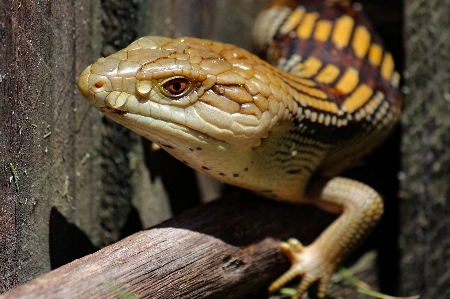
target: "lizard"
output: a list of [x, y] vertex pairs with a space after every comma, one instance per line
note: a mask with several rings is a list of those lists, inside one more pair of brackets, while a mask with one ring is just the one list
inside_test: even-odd
[[316, 297], [324, 298], [332, 273], [358, 246], [376, 225], [383, 213], [383, 201], [376, 191], [363, 183], [338, 176], [341, 172], [382, 143], [391, 133], [401, 113], [401, 100], [398, 93], [399, 75], [395, 70], [392, 56], [363, 13], [344, 1], [298, 1], [279, 1], [261, 13], [255, 24], [255, 45], [271, 63], [234, 45], [191, 37], [171, 38], [152, 36], [142, 37], [123, 49], [88, 66], [79, 77], [78, 87], [86, 100], [108, 117], [152, 141], [192, 168], [220, 181], [250, 190], [265, 197], [300, 204], [311, 204], [339, 216], [314, 242], [306, 246], [296, 239], [281, 243], [280, 247], [292, 263], [291, 268], [269, 286], [269, 291], [275, 291], [298, 275], [302, 278], [294, 298], [300, 298], [312, 284], [317, 284]]

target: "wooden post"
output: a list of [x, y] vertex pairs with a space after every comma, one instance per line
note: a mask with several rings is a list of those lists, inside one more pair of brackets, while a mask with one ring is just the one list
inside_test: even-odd
[[0, 268], [0, 293], [51, 270], [52, 256], [50, 229], [52, 210], [63, 216], [67, 222], [76, 223], [80, 235], [89, 238], [87, 243], [79, 243], [79, 255], [87, 248], [100, 245], [99, 197], [98, 192], [101, 188], [98, 149], [100, 145], [100, 119], [90, 107], [81, 101], [76, 89], [76, 77], [84, 66], [94, 58], [90, 45], [92, 21], [95, 16], [91, 1], [22, 1], [6, 0], [0, 2], [0, 30], [1, 34], [0, 49]]
[[450, 174], [449, 133], [450, 121], [450, 36], [448, 28], [450, 27], [450, 1], [446, 0], [435, 1], [419, 0], [405, 1], [405, 47], [406, 51], [405, 82], [406, 92], [403, 120], [402, 173], [402, 193], [404, 200], [402, 204], [401, 223], [402, 230], [400, 244], [402, 252], [401, 268], [402, 294], [420, 294], [422, 298], [443, 298], [449, 294], [450, 280], [450, 237], [450, 186], [449, 182]]

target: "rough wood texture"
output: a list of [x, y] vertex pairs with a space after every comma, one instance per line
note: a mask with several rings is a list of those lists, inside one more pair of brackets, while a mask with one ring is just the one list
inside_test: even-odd
[[140, 232], [90, 255], [63, 266], [28, 283], [0, 296], [1, 299], [24, 298], [117, 298], [119, 293], [127, 292], [141, 298], [236, 298], [267, 286], [275, 278], [288, 268], [289, 262], [277, 248], [279, 238], [283, 239], [294, 235], [300, 237], [307, 244], [334, 218], [310, 206], [295, 207], [256, 197], [247, 193], [240, 192], [192, 210], [166, 222], [150, 230]]
[[403, 124], [404, 133], [402, 150], [403, 154], [402, 193], [405, 199], [402, 205], [402, 232], [400, 242], [402, 253], [401, 271], [402, 283], [402, 294], [419, 294], [424, 298], [444, 298], [449, 289], [450, 273], [450, 200], [450, 140], [449, 136], [450, 122], [450, 17], [450, 1], [446, 0], [432, 1], [414, 0], [405, 2], [405, 37], [406, 57], [405, 84], [409, 91], [406, 97]]
[[90, 22], [89, 1], [21, 1], [5, 0], [0, 3], [0, 195], [0, 293], [50, 270], [52, 261], [49, 232], [50, 214], [53, 206], [68, 222], [77, 223], [80, 234], [90, 237], [89, 245], [98, 244], [100, 233], [97, 197], [93, 191], [101, 187], [98, 177], [98, 160], [96, 153], [99, 137], [98, 119], [92, 116], [96, 114], [80, 101], [76, 92], [75, 77], [92, 57], [89, 47], [90, 40], [82, 37], [89, 36]]

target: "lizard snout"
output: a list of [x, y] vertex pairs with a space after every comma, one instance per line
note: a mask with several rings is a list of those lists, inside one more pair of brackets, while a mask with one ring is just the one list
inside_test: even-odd
[[106, 76], [94, 74], [91, 71], [91, 66], [88, 66], [81, 74], [78, 83], [78, 88], [84, 96], [91, 104], [97, 101], [101, 98], [112, 90], [111, 83], [109, 79]]

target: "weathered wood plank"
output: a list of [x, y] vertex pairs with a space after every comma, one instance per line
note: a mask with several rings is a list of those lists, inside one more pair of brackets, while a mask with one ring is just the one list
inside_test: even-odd
[[[19, 1], [8, 0], [0, 2], [0, 30], [1, 34], [0, 49], [0, 194], [0, 293], [50, 270], [52, 258], [49, 254], [49, 221], [52, 207], [56, 207], [70, 222], [77, 223], [79, 227], [93, 242], [98, 244], [100, 232], [97, 201], [94, 191], [100, 189], [97, 166], [99, 161], [95, 154], [95, 148], [99, 141], [98, 119], [88, 106], [80, 102], [76, 90], [75, 76], [81, 71], [79, 67], [91, 61], [89, 25], [92, 16], [89, 10], [89, 1]], [[10, 165], [14, 166], [15, 172], [13, 176]]]
[[400, 241], [402, 253], [401, 268], [402, 294], [419, 294], [424, 298], [441, 298], [448, 297], [450, 276], [450, 186], [449, 182], [450, 172], [450, 141], [449, 137], [450, 121], [450, 33], [450, 1], [446, 0], [433, 1], [413, 0], [404, 2], [405, 8], [405, 85], [409, 91], [405, 98], [405, 106], [403, 118], [402, 161], [403, 169], [402, 176], [403, 201], [402, 205], [401, 222], [402, 229]]

